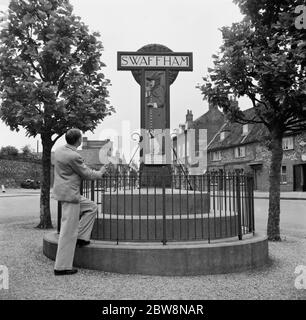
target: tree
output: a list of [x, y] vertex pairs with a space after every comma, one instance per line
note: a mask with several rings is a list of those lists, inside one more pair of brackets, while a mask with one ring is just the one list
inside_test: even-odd
[[5, 146], [7, 147], [2, 147], [0, 151], [0, 156], [8, 156], [17, 157], [18, 155], [18, 149], [16, 147], [12, 146]]
[[9, 11], [3, 28], [0, 35], [0, 65], [1, 119], [13, 130], [19, 131], [19, 127], [25, 128], [28, 136], [40, 135], [43, 147], [42, 158], [43, 167], [40, 204], [40, 219], [39, 228], [52, 228], [50, 209], [50, 180], [51, 150], [56, 141], [71, 127], [76, 127], [84, 132], [88, 130], [93, 131], [101, 120], [114, 111], [107, 101], [109, 80], [104, 78], [101, 68], [106, 65], [100, 60], [103, 49], [98, 33], [90, 33], [88, 27], [79, 18], [73, 14], [73, 9], [68, 0], [11, 0], [9, 7]]
[[[245, 17], [242, 22], [232, 24], [232, 26], [222, 28], [223, 43], [218, 54], [213, 55], [214, 66], [208, 70], [208, 76], [203, 78], [204, 83], [198, 86], [205, 98], [221, 107], [231, 121], [235, 121], [243, 124], [250, 123], [261, 123], [268, 129], [269, 147], [271, 155], [269, 198], [269, 208], [267, 232], [269, 240], [280, 241], [280, 171], [283, 154], [282, 141], [284, 134], [297, 132], [306, 129], [306, 112], [305, 108], [306, 100], [306, 41], [305, 32], [295, 28], [295, 9], [297, 5], [303, 4], [303, 1], [272, 0], [235, 0]], [[251, 100], [255, 116], [247, 117], [236, 104], [231, 103], [231, 98], [245, 96]]]
[[25, 145], [21, 150], [24, 157], [27, 158], [28, 158], [32, 155], [33, 155], [30, 145]]

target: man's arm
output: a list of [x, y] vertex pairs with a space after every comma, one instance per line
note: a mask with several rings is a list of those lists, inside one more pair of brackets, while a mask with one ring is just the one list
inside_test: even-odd
[[84, 162], [82, 158], [78, 153], [71, 161], [70, 164], [71, 167], [82, 179], [86, 180], [90, 180], [101, 179], [106, 170], [105, 166], [100, 169], [102, 170], [99, 171], [93, 170], [88, 167]]

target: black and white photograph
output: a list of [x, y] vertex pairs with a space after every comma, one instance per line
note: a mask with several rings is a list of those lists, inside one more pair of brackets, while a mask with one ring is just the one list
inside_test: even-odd
[[[260, 314], [260, 300], [306, 300], [306, 0], [98, 0], [0, 0], [0, 301], [0, 309], [12, 300], [58, 301], [69, 300], [96, 300], [94, 315], [88, 319], [178, 316], [185, 318], [192, 316], [212, 319], [222, 311], [222, 302], [255, 301], [259, 304], [248, 307], [249, 313]], [[231, 312], [230, 317], [244, 317], [237, 304], [229, 305]]]

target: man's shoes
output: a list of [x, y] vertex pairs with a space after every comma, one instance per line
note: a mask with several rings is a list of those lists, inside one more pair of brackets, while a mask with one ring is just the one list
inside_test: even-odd
[[54, 275], [58, 276], [63, 275], [71, 275], [76, 273], [79, 271], [76, 269], [72, 269], [70, 270], [54, 270]]
[[77, 246], [79, 248], [86, 246], [90, 244], [90, 241], [88, 241], [81, 239], [77, 239], [76, 247]]

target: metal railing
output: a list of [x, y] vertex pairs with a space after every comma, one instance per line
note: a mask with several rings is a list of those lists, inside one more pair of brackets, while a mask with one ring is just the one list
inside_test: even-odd
[[[118, 243], [124, 241], [159, 241], [165, 244], [171, 241], [210, 241], [226, 238], [237, 237], [240, 241], [244, 235], [255, 233], [254, 214], [254, 188], [253, 176], [230, 173], [224, 174], [208, 173], [200, 176], [191, 176], [179, 175], [163, 176], [161, 185], [156, 186], [156, 176], [126, 175], [119, 175], [105, 176], [104, 179], [92, 181], [83, 181], [81, 187], [81, 194], [98, 204], [99, 210], [92, 233], [92, 238], [107, 241], [114, 241]], [[58, 232], [60, 227], [61, 207], [59, 202], [58, 209]], [[165, 188], [165, 184], [171, 179], [171, 186]]]

